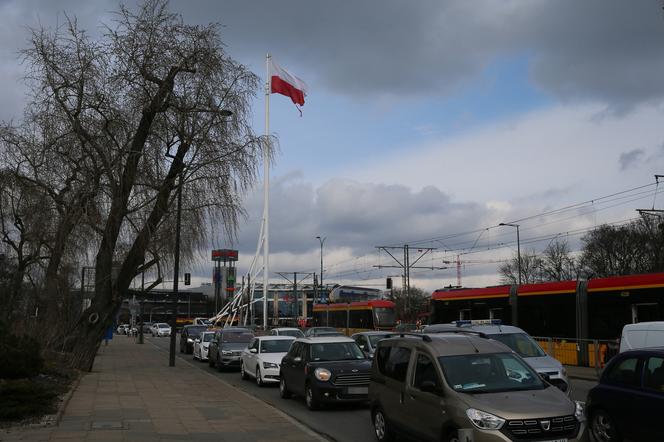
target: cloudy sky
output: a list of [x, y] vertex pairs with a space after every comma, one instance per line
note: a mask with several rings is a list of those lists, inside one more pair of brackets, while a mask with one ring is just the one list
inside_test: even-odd
[[[325, 237], [325, 281], [367, 285], [382, 284], [386, 275], [399, 275], [399, 269], [376, 269], [375, 264], [392, 265], [391, 258], [375, 246], [413, 244], [412, 261], [418, 256], [417, 247], [435, 247], [437, 251], [421, 259], [421, 265], [449, 269], [413, 271], [413, 284], [428, 290], [457, 282], [453, 262], [460, 254], [464, 286], [498, 284], [497, 262], [509, 258], [516, 250], [515, 230], [498, 223], [519, 222], [523, 250], [542, 250], [553, 237], [565, 239], [576, 249], [585, 230], [606, 222], [622, 222], [636, 216], [635, 208], [662, 207], [664, 200], [657, 197], [654, 174], [664, 173], [664, 14], [659, 0], [517, 0], [495, 1], [406, 0], [324, 1], [301, 0], [173, 0], [170, 6], [191, 23], [219, 22], [229, 53], [263, 78], [265, 52], [311, 86], [301, 117], [287, 97], [271, 97], [271, 130], [279, 139], [280, 149], [271, 179], [271, 268], [275, 271], [316, 271], [320, 265], [318, 235]], [[94, 35], [118, 4], [113, 1], [72, 1], [0, 0], [0, 74], [2, 78], [0, 119], [19, 118], [25, 100], [17, 51], [26, 44], [27, 27], [62, 22], [64, 11], [74, 15]], [[262, 209], [262, 188], [246, 196], [247, 215], [235, 243], [222, 240], [210, 247], [237, 247], [244, 267], [254, 254]], [[262, 95], [254, 103], [255, 132], [264, 132]], [[196, 267], [197, 281], [209, 281], [210, 265], [206, 262]]]

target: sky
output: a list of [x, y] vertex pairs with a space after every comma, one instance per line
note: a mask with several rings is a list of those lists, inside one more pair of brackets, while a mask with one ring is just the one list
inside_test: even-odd
[[[520, 224], [521, 250], [539, 253], [553, 238], [565, 240], [578, 252], [583, 233], [603, 223], [620, 223], [635, 217], [637, 208], [663, 208], [654, 175], [664, 173], [664, 13], [660, 0], [555, 0], [484, 0], [352, 1], [278, 0], [172, 0], [169, 6], [191, 24], [218, 23], [229, 54], [261, 77], [265, 76], [265, 54], [308, 83], [310, 90], [301, 115], [287, 97], [272, 95], [270, 130], [279, 140], [279, 149], [270, 176], [270, 268], [276, 272], [319, 272], [321, 246], [316, 236], [324, 237], [324, 281], [381, 287], [387, 275], [399, 279], [400, 269], [374, 267], [396, 263], [376, 246], [412, 246], [411, 262], [426, 248], [436, 248], [417, 264], [439, 269], [413, 269], [411, 284], [427, 291], [457, 283], [456, 260], [462, 261], [462, 285], [474, 287], [499, 284], [498, 265], [516, 253], [516, 229], [498, 226], [502, 221]], [[24, 72], [17, 51], [26, 46], [30, 27], [60, 24], [67, 13], [94, 35], [100, 35], [100, 23], [108, 23], [119, 4], [109, 0], [0, 0], [0, 102], [0, 120], [19, 119], [25, 102]], [[256, 253], [263, 198], [261, 182], [244, 196], [246, 213], [236, 238], [219, 238], [209, 248], [239, 248], [241, 274]], [[255, 133], [264, 133], [264, 96], [258, 92], [253, 107]], [[204, 260], [190, 266], [195, 284], [210, 281], [211, 263]]]

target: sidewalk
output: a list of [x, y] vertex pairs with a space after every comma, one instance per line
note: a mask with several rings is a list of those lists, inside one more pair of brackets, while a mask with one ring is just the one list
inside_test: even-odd
[[96, 358], [93, 371], [84, 375], [67, 406], [60, 424], [53, 427], [0, 430], [0, 441], [34, 441], [65, 440], [74, 441], [253, 441], [321, 441], [325, 440], [273, 407], [231, 386], [212, 374], [189, 365], [181, 359], [176, 359], [176, 367], [168, 367], [168, 354], [147, 342], [142, 345], [135, 344], [133, 339], [113, 339], [108, 347], [102, 346]]

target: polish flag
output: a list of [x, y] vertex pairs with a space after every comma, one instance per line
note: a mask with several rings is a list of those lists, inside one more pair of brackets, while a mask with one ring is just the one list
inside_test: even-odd
[[286, 70], [275, 63], [271, 56], [269, 59], [269, 68], [271, 88], [271, 93], [278, 93], [290, 97], [293, 102], [294, 103], [301, 106], [304, 105], [305, 100], [304, 99], [308, 91], [308, 86], [304, 81], [293, 75]]

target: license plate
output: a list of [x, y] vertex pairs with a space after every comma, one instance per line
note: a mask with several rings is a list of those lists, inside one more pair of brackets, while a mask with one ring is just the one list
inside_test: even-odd
[[364, 395], [368, 394], [368, 387], [348, 387], [347, 392], [348, 394], [357, 395]]

